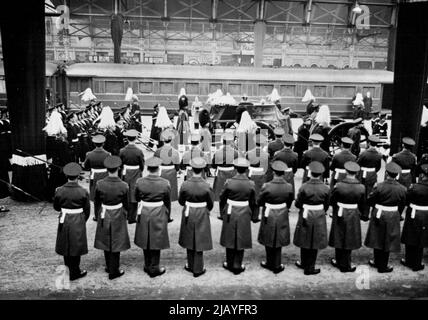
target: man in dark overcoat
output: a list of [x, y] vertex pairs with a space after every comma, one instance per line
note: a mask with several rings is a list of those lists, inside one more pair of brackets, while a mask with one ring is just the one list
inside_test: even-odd
[[365, 188], [356, 177], [357, 172], [361, 169], [358, 164], [352, 161], [348, 161], [343, 165], [347, 175], [333, 187], [330, 204], [331, 204], [333, 211], [329, 242], [329, 246], [335, 247], [335, 258], [331, 258], [331, 264], [342, 272], [354, 272], [357, 268], [351, 264], [351, 255], [352, 251], [360, 248], [362, 244], [361, 235], [361, 213], [365, 200]]
[[295, 185], [294, 178], [298, 168], [298, 154], [292, 150], [293, 145], [295, 141], [293, 136], [286, 133], [283, 137], [284, 148], [281, 150], [276, 152], [273, 158], [273, 162], [277, 160], [281, 161], [287, 165], [287, 169], [284, 173], [283, 177], [286, 181], [292, 185], [293, 190], [293, 194], [295, 194]]
[[389, 256], [391, 251], [399, 252], [401, 250], [400, 243], [400, 216], [406, 204], [406, 188], [396, 180], [402, 169], [395, 162], [391, 162], [386, 165], [386, 176], [385, 181], [375, 186], [367, 198], [367, 202], [372, 209], [371, 216], [364, 245], [374, 250], [374, 260], [369, 260], [369, 265], [376, 268], [379, 273], [388, 273], [393, 271], [392, 267], [388, 265]]
[[[363, 185], [364, 183], [366, 193], [365, 197], [366, 199], [371, 192], [378, 179], [378, 173], [381, 168], [382, 162], [382, 155], [376, 148], [376, 147], [380, 141], [377, 136], [372, 135], [368, 137], [368, 148], [361, 153], [358, 158], [357, 162], [360, 166], [360, 171], [357, 176]], [[363, 221], [368, 221], [369, 219], [370, 208], [366, 202], [363, 207], [361, 212]]]
[[264, 184], [258, 197], [257, 204], [260, 209], [262, 215], [258, 238], [258, 242], [265, 246], [266, 254], [266, 261], [261, 261], [261, 266], [275, 273], [283, 272], [284, 266], [281, 262], [281, 253], [282, 247], [290, 245], [290, 229], [288, 212], [294, 199], [293, 187], [284, 178], [284, 174], [288, 168], [284, 162], [280, 161], [274, 161], [271, 166], [273, 171], [274, 178], [269, 182]]
[[311, 176], [310, 180], [302, 185], [298, 192], [295, 205], [299, 210], [299, 215], [295, 231], [293, 242], [296, 246], [301, 248], [301, 261], [296, 261], [296, 266], [304, 270], [304, 275], [312, 275], [320, 273], [320, 269], [315, 267], [318, 251], [327, 247], [327, 235], [326, 212], [329, 208], [330, 194], [330, 188], [324, 184], [321, 178], [325, 170], [324, 166], [318, 161], [314, 161], [309, 164], [308, 168]]
[[315, 161], [319, 162], [323, 165], [324, 169], [323, 175], [320, 179], [325, 180], [329, 178], [329, 174], [330, 156], [326, 151], [321, 148], [321, 142], [324, 141], [324, 137], [319, 134], [312, 134], [309, 139], [312, 143], [312, 148], [304, 152], [302, 157], [302, 161], [300, 165], [304, 170], [303, 179], [303, 183], [307, 182], [310, 178], [310, 171], [308, 167], [310, 163]]
[[421, 172], [418, 183], [412, 184], [407, 191], [407, 210], [402, 233], [401, 241], [405, 246], [405, 258], [401, 259], [401, 263], [415, 271], [419, 271], [424, 269], [424, 265], [422, 263], [423, 253], [423, 249], [428, 247], [428, 164], [424, 164], [420, 168]]
[[162, 160], [162, 164], [160, 167], [160, 176], [166, 179], [170, 182], [171, 190], [171, 201], [178, 201], [178, 187], [177, 174], [180, 169], [180, 156], [178, 151], [171, 145], [172, 141], [175, 137], [174, 131], [170, 129], [165, 129], [161, 134], [161, 139], [164, 143], [162, 147], [158, 148], [155, 152], [154, 156], [159, 158]]
[[345, 169], [344, 164], [349, 161], [356, 162], [356, 156], [351, 153], [350, 149], [353, 142], [349, 137], [342, 137], [341, 142], [342, 147], [340, 152], [334, 155], [331, 162], [330, 169], [332, 172], [331, 177], [330, 186], [332, 190], [336, 183], [344, 179], [347, 174]]
[[135, 197], [135, 191], [136, 181], [141, 177], [144, 170], [144, 160], [145, 162], [143, 151], [136, 146], [135, 142], [139, 134], [138, 130], [132, 129], [127, 131], [123, 134], [127, 137], [128, 143], [125, 147], [120, 150], [119, 155], [122, 161], [123, 166], [122, 173], [122, 179], [128, 184], [129, 188], [129, 200], [128, 223], [131, 224], [136, 222], [137, 208], [137, 204], [138, 202]]
[[[107, 170], [104, 166], [104, 160], [111, 154], [103, 148], [103, 144], [105, 141], [105, 137], [102, 135], [97, 135], [92, 138], [92, 142], [95, 144], [95, 149], [87, 153], [85, 160], [83, 164], [84, 169], [90, 171], [90, 180], [89, 184], [90, 198], [91, 201], [94, 201], [95, 195], [95, 188], [98, 181], [108, 176]], [[101, 208], [100, 207], [96, 207], [94, 202], [94, 216], [93, 220], [97, 221]]]
[[212, 243], [211, 228], [209, 214], [213, 207], [214, 199], [213, 191], [208, 183], [202, 178], [202, 174], [207, 164], [204, 158], [198, 157], [191, 159], [190, 164], [192, 168], [193, 174], [191, 178], [185, 181], [181, 187], [179, 195], [179, 204], [183, 206], [179, 238], [179, 245], [187, 250], [187, 262], [185, 266], [185, 270], [192, 273], [194, 277], [199, 277], [207, 271], [204, 267], [203, 252], [212, 249]]
[[56, 253], [64, 257], [64, 263], [69, 269], [69, 274], [70, 280], [75, 280], [87, 275], [87, 270], [80, 270], [80, 264], [81, 256], [88, 253], [86, 229], [86, 222], [90, 215], [90, 203], [88, 191], [78, 184], [78, 178], [82, 170], [79, 164], [71, 162], [64, 166], [63, 171], [67, 178], [68, 182], [56, 190], [53, 205], [55, 210], [60, 212], [56, 244], [55, 249]]
[[170, 248], [168, 232], [168, 222], [171, 210], [170, 191], [171, 190], [169, 181], [159, 176], [159, 168], [162, 162], [161, 158], [153, 157], [146, 161], [148, 176], [137, 179], [134, 193], [135, 198], [138, 203], [137, 216], [137, 221], [134, 241], [137, 246], [143, 249], [145, 265], [143, 270], [148, 273], [150, 277], [160, 276], [166, 272], [165, 267], [160, 267], [160, 256], [161, 250]]
[[226, 248], [226, 260], [223, 264], [224, 268], [236, 274], [245, 271], [245, 267], [242, 263], [244, 255], [244, 250], [252, 248], [251, 233], [251, 221], [258, 222], [258, 211], [256, 206], [255, 189], [254, 182], [248, 179], [246, 172], [249, 166], [249, 162], [244, 158], [239, 158], [234, 161], [234, 166], [237, 172], [235, 176], [227, 180], [220, 195], [220, 208], [221, 218], [223, 221], [220, 239], [220, 244]]
[[234, 160], [238, 158], [239, 155], [237, 150], [235, 150], [232, 146], [234, 138], [233, 134], [226, 132], [222, 137], [223, 146], [214, 153], [212, 161], [212, 168], [216, 170], [213, 187], [214, 193], [214, 197], [215, 201], [219, 201], [221, 192], [224, 185], [227, 180], [233, 177], [236, 173], [233, 164]]
[[402, 150], [392, 156], [392, 161], [398, 164], [401, 168], [401, 172], [398, 178], [398, 182], [407, 188], [409, 188], [411, 184], [416, 181], [416, 176], [415, 172], [416, 170], [417, 158], [415, 154], [411, 150], [415, 145], [415, 141], [407, 136], [402, 139]]
[[104, 161], [104, 166], [108, 172], [108, 177], [98, 181], [95, 190], [95, 206], [101, 207], [101, 212], [97, 224], [94, 247], [104, 251], [106, 266], [106, 271], [109, 275], [110, 280], [117, 278], [123, 275], [126, 271], [119, 269], [120, 263], [120, 252], [130, 249], [130, 241], [127, 226], [128, 196], [129, 186], [119, 178], [118, 171], [122, 164], [120, 157], [116, 156], [108, 156]]

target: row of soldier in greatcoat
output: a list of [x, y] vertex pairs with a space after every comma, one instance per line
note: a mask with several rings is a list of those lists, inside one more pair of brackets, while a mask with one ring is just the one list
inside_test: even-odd
[[[315, 134], [311, 138], [315, 146], [302, 156], [307, 182], [303, 184], [297, 194], [295, 205], [299, 210], [299, 217], [294, 236], [294, 244], [301, 248], [301, 260], [295, 264], [304, 269], [306, 275], [320, 272], [315, 266], [317, 252], [329, 245], [336, 248], [336, 257], [330, 262], [344, 272], [355, 271], [351, 263], [351, 251], [361, 247], [361, 232], [360, 219], [367, 220], [369, 215], [368, 208], [373, 207], [365, 245], [374, 249], [374, 260], [369, 262], [381, 272], [393, 271], [388, 265], [388, 253], [400, 247], [400, 215], [405, 205], [409, 205], [401, 239], [406, 245], [406, 258], [401, 262], [415, 270], [421, 269], [421, 248], [427, 245], [425, 227], [427, 206], [415, 196], [426, 190], [428, 166], [423, 167], [421, 181], [407, 190], [396, 179], [403, 170], [394, 161], [386, 165], [386, 181], [376, 186], [378, 166], [377, 155], [369, 148], [356, 159], [349, 155], [350, 140], [342, 139], [343, 150], [331, 160], [317, 149], [323, 138]], [[262, 156], [257, 163], [255, 155], [262, 155], [261, 138], [256, 142], [256, 149], [246, 154], [248, 160], [242, 158], [230, 144], [233, 139], [227, 133], [223, 138], [224, 145], [214, 154], [213, 165], [218, 171], [214, 185], [214, 193], [202, 176], [207, 164], [206, 160], [193, 154], [201, 154], [195, 144], [190, 157], [191, 171], [176, 198], [183, 207], [179, 243], [187, 252], [187, 262], [185, 269], [193, 273], [196, 278], [205, 272], [203, 261], [203, 251], [212, 249], [209, 213], [217, 196], [220, 202], [220, 218], [223, 224], [219, 243], [226, 248], [226, 260], [222, 266], [236, 274], [245, 270], [243, 263], [244, 250], [251, 248], [251, 221], [258, 222], [261, 208], [261, 222], [258, 239], [266, 248], [266, 260], [260, 264], [276, 273], [285, 269], [281, 262], [281, 248], [290, 244], [288, 212], [294, 197], [294, 173], [297, 169], [296, 156], [290, 149], [294, 141], [288, 135], [272, 143], [281, 142], [284, 147], [273, 152], [268, 165], [273, 180], [262, 184], [256, 192], [264, 163]], [[162, 274], [166, 271], [159, 263], [161, 250], [169, 247], [167, 225], [170, 221], [171, 205], [174, 194], [171, 180], [177, 179], [177, 151], [167, 144], [171, 138], [168, 132], [164, 135], [165, 148], [160, 148], [153, 158], [147, 160], [148, 176], [140, 179], [144, 163], [144, 157], [139, 149], [132, 146], [136, 136], [134, 132], [127, 132], [131, 144], [121, 153], [122, 159], [104, 154], [103, 167], [109, 176], [96, 182], [92, 192], [95, 202], [97, 222], [96, 248], [105, 251], [106, 269], [111, 279], [124, 274], [119, 268], [119, 252], [130, 248], [126, 219], [130, 222], [137, 221], [135, 243], [144, 250], [145, 270], [151, 277]], [[68, 209], [79, 209], [74, 206], [64, 206], [56, 205], [55, 209], [63, 212], [61, 216], [65, 218], [58, 231], [60, 242], [70, 238], [59, 236], [67, 230]], [[329, 240], [327, 234], [326, 212], [331, 204], [333, 208], [333, 219]], [[335, 183], [328, 187], [323, 180], [326, 175], [326, 168], [331, 169]], [[119, 178], [118, 167], [123, 167], [122, 176], [126, 181], [126, 174], [135, 172], [126, 183]], [[135, 213], [128, 207], [130, 203], [138, 204]], [[376, 138], [370, 137], [370, 145], [375, 146], [377, 142]], [[81, 269], [75, 268], [74, 277], [79, 277]], [[67, 257], [68, 251], [56, 250]], [[94, 137], [94, 142], [102, 145], [102, 141]], [[85, 218], [88, 212], [82, 209], [81, 213]], [[372, 188], [367, 197], [367, 186]], [[56, 194], [61, 198], [60, 188]], [[403, 142], [409, 146], [409, 139]]]

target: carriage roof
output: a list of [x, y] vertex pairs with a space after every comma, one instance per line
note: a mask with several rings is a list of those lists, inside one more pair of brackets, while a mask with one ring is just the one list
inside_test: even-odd
[[[45, 76], [49, 77], [53, 75], [57, 70], [57, 65], [53, 63], [49, 62], [46, 62], [46, 67]], [[5, 74], [4, 70], [4, 66], [2, 62], [0, 64], [0, 76], [2, 76], [2, 78]]]
[[338, 70], [332, 69], [298, 68], [262, 68], [246, 67], [212, 66], [178, 65], [144, 64], [133, 65], [125, 64], [99, 63], [77, 63], [68, 67], [66, 72], [69, 77], [88, 77], [123, 78], [154, 78], [187, 79], [212, 80], [214, 79], [243, 81], [247, 80], [258, 81], [310, 82], [367, 83], [393, 83], [393, 72], [384, 70], [373, 70], [351, 69]]

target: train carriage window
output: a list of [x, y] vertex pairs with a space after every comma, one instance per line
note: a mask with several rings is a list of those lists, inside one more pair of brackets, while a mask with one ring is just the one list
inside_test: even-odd
[[280, 88], [280, 96], [293, 97], [295, 96], [296, 86], [294, 85], [281, 85]]
[[74, 78], [70, 78], [70, 92], [79, 92], [79, 86], [78, 86], [79, 84], [78, 79]]
[[314, 96], [317, 97], [326, 97], [326, 95], [327, 87], [325, 86], [314, 86]]
[[152, 93], [153, 91], [153, 83], [151, 82], [139, 82], [139, 91], [142, 93]]
[[97, 93], [105, 93], [105, 89], [104, 85], [105, 83], [104, 81], [94, 80], [93, 83], [93, 91]]
[[173, 89], [173, 83], [171, 82], [161, 82], [160, 85], [160, 93], [163, 94], [172, 94], [174, 90]]
[[84, 78], [80, 79], [80, 92], [84, 91], [86, 88], [90, 87], [90, 82], [88, 78]]
[[106, 84], [106, 93], [124, 93], [124, 82], [122, 81], [106, 81], [105, 86]]
[[4, 79], [0, 79], [0, 93], [6, 93], [5, 79], [4, 81]]
[[370, 92], [371, 93], [371, 97], [374, 97], [375, 95], [375, 88], [373, 87], [363, 87], [363, 95], [365, 96], [367, 92]]
[[223, 90], [222, 85], [221, 83], [210, 83], [209, 86], [209, 92], [212, 93], [213, 93], [218, 90], [218, 89]]
[[232, 95], [239, 95], [240, 97], [241, 93], [241, 84], [229, 84], [228, 87], [228, 92]]
[[272, 91], [274, 87], [274, 85], [270, 85], [262, 84], [260, 85], [259, 86], [259, 91], [258, 95], [261, 96], [266, 96], [272, 93]]
[[199, 93], [199, 84], [197, 83], [186, 83], [185, 88], [186, 90], [186, 94], [198, 95]]
[[333, 97], [347, 97], [351, 98], [355, 95], [356, 89], [355, 87], [345, 86], [335, 86], [333, 89]]

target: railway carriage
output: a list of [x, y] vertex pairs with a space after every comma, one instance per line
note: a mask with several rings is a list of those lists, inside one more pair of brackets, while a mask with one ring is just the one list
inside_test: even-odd
[[324, 103], [329, 105], [332, 115], [346, 117], [352, 114], [351, 99], [358, 92], [372, 92], [374, 109], [389, 108], [382, 103], [383, 90], [385, 85], [391, 85], [393, 81], [393, 72], [382, 70], [344, 69], [346, 70], [289, 68], [264, 68], [212, 66], [174, 65], [164, 65], [146, 64], [134, 65], [99, 63], [76, 63], [66, 68], [68, 100], [73, 107], [81, 104], [79, 94], [89, 86], [100, 101], [114, 109], [118, 109], [126, 104], [124, 100], [127, 88], [131, 87], [138, 96], [144, 114], [150, 114], [154, 105], [158, 103], [166, 106], [168, 110], [173, 111], [178, 110], [178, 94], [181, 88], [185, 88], [190, 105], [197, 95], [201, 101], [205, 101], [210, 93], [220, 88], [224, 93], [228, 92], [238, 100], [243, 94], [247, 94], [249, 101], [258, 102], [272, 92], [272, 88], [277, 88], [281, 97], [281, 105], [288, 106], [296, 113], [303, 113], [307, 105], [300, 101], [308, 87], [317, 99], [317, 103]]

